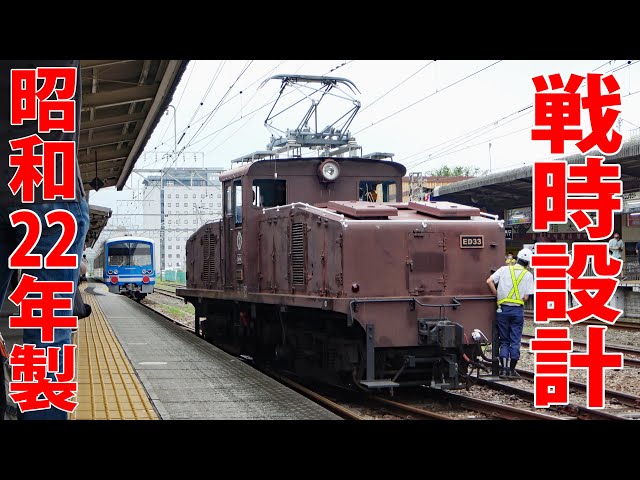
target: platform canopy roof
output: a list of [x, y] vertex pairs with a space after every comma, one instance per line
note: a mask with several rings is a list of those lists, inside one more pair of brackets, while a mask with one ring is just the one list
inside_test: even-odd
[[[504, 210], [522, 206], [532, 205], [532, 183], [533, 165], [527, 165], [502, 172], [498, 172], [445, 185], [435, 187], [432, 196], [436, 200], [446, 200], [461, 203], [468, 205], [486, 207], [490, 212], [502, 215]], [[621, 167], [621, 175], [624, 193], [640, 191], [640, 136], [636, 136], [625, 142], [617, 154], [605, 157], [605, 164], [618, 163]], [[560, 158], [566, 160], [569, 164], [584, 163], [585, 156], [603, 156], [598, 151], [592, 151], [584, 155], [573, 155]]]
[[121, 191], [161, 117], [165, 113], [189, 60], [81, 60], [82, 98], [79, 149], [79, 164], [86, 191], [115, 186]]

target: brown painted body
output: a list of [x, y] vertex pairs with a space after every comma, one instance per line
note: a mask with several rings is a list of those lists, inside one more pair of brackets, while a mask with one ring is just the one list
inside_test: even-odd
[[[419, 347], [418, 319], [446, 319], [464, 327], [464, 344], [472, 343], [470, 332], [477, 328], [490, 337], [496, 304], [485, 283], [486, 278], [502, 264], [505, 240], [502, 222], [481, 215], [477, 209], [445, 202], [401, 203], [401, 184], [406, 168], [394, 162], [346, 158], [334, 159], [340, 167], [340, 175], [333, 183], [324, 183], [318, 176], [318, 167], [325, 158], [258, 161], [221, 175], [225, 194], [231, 196], [222, 220], [206, 223], [187, 242], [187, 286], [177, 293], [196, 305], [197, 315], [206, 316], [206, 303], [232, 302], [236, 304], [285, 306], [319, 312], [331, 312], [344, 320], [349, 327], [373, 325], [375, 347]], [[286, 182], [286, 198], [280, 194], [279, 206], [254, 206], [254, 185], [275, 179]], [[386, 189], [386, 203], [358, 201], [363, 183], [384, 182], [377, 195]], [[235, 194], [240, 192], [233, 183], [240, 182], [242, 199], [242, 223], [236, 225]], [[367, 198], [375, 198], [372, 190]]]

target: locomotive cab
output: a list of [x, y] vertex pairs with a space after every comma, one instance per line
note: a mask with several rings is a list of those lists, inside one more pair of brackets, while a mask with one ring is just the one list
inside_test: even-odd
[[226, 234], [223, 246], [224, 289], [241, 291], [257, 287], [255, 278], [247, 277], [246, 262], [254, 261], [254, 253], [257, 249], [257, 237], [256, 222], [265, 210], [291, 204], [300, 203], [325, 208], [330, 201], [394, 202], [401, 199], [402, 178], [406, 170], [404, 166], [393, 162], [356, 158], [324, 158], [308, 159], [293, 158], [262, 160], [238, 167], [224, 173], [220, 177], [224, 191], [224, 211], [222, 228]]

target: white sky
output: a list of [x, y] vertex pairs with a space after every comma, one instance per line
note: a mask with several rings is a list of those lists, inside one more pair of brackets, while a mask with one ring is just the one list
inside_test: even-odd
[[[176, 108], [176, 125], [179, 139], [186, 130], [177, 150], [188, 144], [185, 152], [204, 153], [204, 166], [229, 168], [231, 160], [254, 151], [265, 149], [271, 135], [263, 124], [280, 87], [280, 80], [271, 80], [258, 90], [260, 83], [268, 76], [279, 74], [329, 75], [347, 78], [355, 84], [361, 93], [356, 96], [362, 106], [349, 129], [365, 154], [378, 151], [395, 153], [394, 160], [404, 164], [409, 172], [425, 172], [445, 165], [478, 167], [483, 170], [496, 171], [503, 171], [551, 157], [549, 142], [531, 141], [534, 108], [515, 114], [535, 101], [532, 77], [560, 73], [565, 81], [571, 73], [586, 76], [588, 72], [605, 73], [612, 70], [621, 87], [622, 102], [620, 131], [626, 141], [631, 130], [640, 127], [640, 94], [640, 66], [636, 61], [620, 60], [561, 61], [505, 60], [491, 66], [497, 60], [437, 60], [384, 61], [368, 60], [255, 60], [191, 60], [171, 102]], [[168, 115], [163, 116], [137, 163], [135, 168], [159, 168], [170, 166], [163, 154], [174, 149], [174, 110], [169, 108]], [[124, 190], [119, 192], [112, 188], [90, 193], [90, 203], [111, 208], [114, 214], [109, 226], [114, 228], [125, 213], [138, 211], [135, 202], [129, 202], [142, 186], [140, 176], [133, 174]], [[324, 111], [320, 105], [318, 123], [324, 127], [350, 108], [350, 103], [328, 104]], [[308, 103], [302, 102], [299, 110], [275, 120], [273, 125], [283, 129], [296, 127]], [[181, 156], [172, 167], [202, 166], [201, 162], [185, 161]], [[382, 119], [425, 97], [419, 103], [387, 119]], [[283, 104], [301, 97], [294, 93], [282, 99]], [[578, 153], [577, 149], [566, 142], [566, 154]], [[209, 115], [228, 91], [225, 101], [214, 114]], [[589, 126], [585, 110], [582, 127], [588, 134]], [[411, 77], [385, 96], [380, 97], [409, 77]], [[240, 73], [248, 65], [244, 74], [237, 80]], [[586, 86], [579, 91], [586, 95]], [[270, 101], [269, 105], [252, 113]]]

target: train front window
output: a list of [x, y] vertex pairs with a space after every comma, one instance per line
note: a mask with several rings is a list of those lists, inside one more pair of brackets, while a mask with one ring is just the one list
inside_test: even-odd
[[145, 243], [131, 242], [117, 242], [109, 245], [108, 250], [108, 264], [109, 266], [118, 268], [124, 266], [138, 266], [143, 267], [152, 265], [151, 252], [151, 246]]
[[360, 181], [359, 185], [358, 198], [360, 201], [377, 202], [375, 203], [388, 202], [393, 202], [397, 200], [396, 190], [397, 190], [395, 181], [390, 181], [371, 180], [367, 181]]
[[259, 207], [266, 207], [264, 208], [274, 207], [286, 204], [286, 180], [262, 179], [264, 180], [254, 180], [252, 188], [253, 190], [253, 205]]
[[109, 266], [118, 267], [129, 264], [129, 242], [119, 242], [117, 243], [113, 243], [108, 246], [108, 259], [107, 263]]
[[131, 264], [137, 266], [144, 267], [152, 265], [151, 252], [151, 247], [149, 244], [141, 243], [131, 243], [130, 254]]

